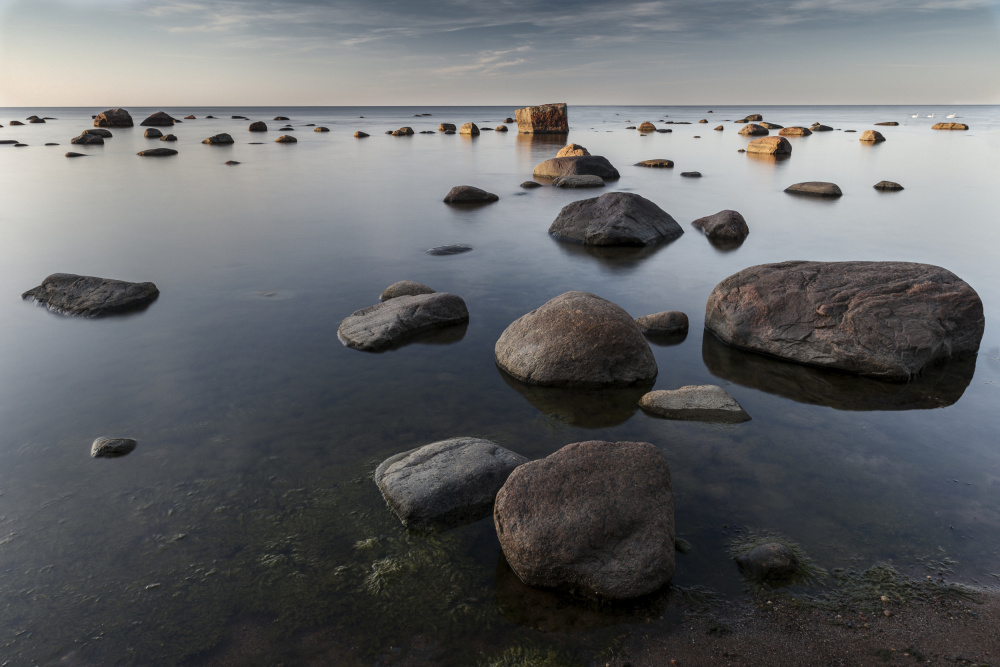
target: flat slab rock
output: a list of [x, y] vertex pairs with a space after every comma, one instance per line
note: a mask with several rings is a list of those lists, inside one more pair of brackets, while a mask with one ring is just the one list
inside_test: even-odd
[[873, 186], [875, 189], [887, 191], [897, 191], [902, 190], [905, 188], [898, 183], [884, 180], [877, 183]]
[[676, 390], [660, 390], [647, 393], [640, 399], [639, 406], [654, 414], [671, 419], [717, 423], [738, 423], [750, 420], [750, 416], [730, 394], [721, 387], [715, 385], [683, 386]]
[[550, 226], [549, 233], [561, 239], [597, 246], [644, 246], [677, 238], [683, 234], [683, 230], [673, 218], [653, 202], [635, 193], [611, 192], [595, 198], [573, 202], [564, 207]]
[[435, 256], [446, 256], [465, 253], [474, 250], [471, 246], [460, 244], [452, 244], [448, 245], [436, 246], [425, 251], [427, 254]]
[[113, 438], [99, 437], [93, 441], [91, 449], [91, 456], [95, 458], [113, 458], [126, 455], [131, 452], [136, 448], [137, 444], [136, 440], [129, 438]]
[[438, 328], [468, 322], [469, 315], [465, 302], [458, 296], [447, 292], [397, 297], [357, 311], [343, 320], [338, 330], [338, 338], [345, 346], [365, 351], [378, 351], [389, 347], [414, 335]]
[[920, 373], [926, 365], [974, 353], [979, 349], [985, 326], [982, 300], [972, 287], [951, 272], [933, 265], [903, 262], [820, 262], [794, 261], [748, 267], [717, 284], [706, 304], [705, 328], [729, 345], [799, 363], [891, 380], [905, 381]]
[[466, 437], [459, 437], [433, 443], [390, 457], [379, 465], [374, 474], [375, 481], [388, 504], [407, 527], [420, 529], [452, 527], [488, 516], [492, 513], [496, 495], [514, 469], [529, 460], [489, 440]]
[[494, 512], [494, 523], [505, 558], [522, 581], [531, 586], [563, 589], [602, 599], [628, 599], [652, 593], [668, 583], [674, 575], [674, 510], [669, 467], [661, 451], [649, 443], [589, 441], [567, 445], [544, 459], [532, 461], [515, 469], [497, 495]]
[[625, 310], [615, 304], [591, 293], [572, 291], [556, 297], [518, 319], [506, 328], [495, 345], [495, 356], [499, 367], [516, 379], [529, 384], [548, 386], [593, 387], [628, 386], [652, 381], [657, 373], [656, 361], [638, 326]]
[[593, 175], [598, 176], [605, 180], [613, 180], [621, 178], [618, 170], [603, 156], [584, 155], [586, 156], [572, 156], [552, 158], [536, 165], [533, 170], [533, 176], [552, 178], [573, 175]]
[[813, 181], [809, 182], [803, 182], [794, 184], [783, 190], [788, 193], [827, 197], [838, 197], [843, 195], [842, 191], [836, 184], [828, 182], [818, 182]]
[[790, 142], [782, 136], [768, 136], [753, 140], [746, 147], [746, 153], [751, 154], [776, 155], [790, 155], [792, 151], [792, 147]]
[[57, 273], [46, 277], [41, 285], [23, 293], [22, 299], [32, 299], [54, 311], [66, 314], [91, 317], [124, 312], [146, 306], [158, 297], [159, 291], [153, 282], [137, 283], [96, 277]]

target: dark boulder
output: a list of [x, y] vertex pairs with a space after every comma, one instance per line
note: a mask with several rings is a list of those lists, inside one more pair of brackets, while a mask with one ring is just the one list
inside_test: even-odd
[[163, 111], [159, 111], [151, 115], [141, 122], [141, 126], [171, 126], [175, 123], [174, 119]]
[[550, 226], [549, 233], [558, 238], [598, 246], [644, 246], [673, 239], [683, 234], [683, 230], [673, 218], [654, 203], [637, 194], [624, 192], [610, 192], [595, 198], [576, 201], [564, 207]]
[[550, 134], [565, 134], [569, 132], [567, 106], [564, 102], [523, 108], [514, 111], [519, 133]]
[[94, 127], [133, 127], [134, 123], [130, 115], [126, 110], [119, 108], [114, 108], [105, 111], [97, 115], [94, 120]]
[[485, 203], [498, 201], [498, 195], [494, 194], [473, 186], [467, 185], [460, 185], [454, 187], [448, 192], [443, 201], [446, 203], [456, 204], [479, 203]]
[[588, 156], [576, 156], [552, 158], [535, 166], [533, 170], [533, 176], [552, 178], [570, 175], [596, 175], [605, 180], [614, 180], [620, 178], [618, 170], [603, 156], [586, 155]]
[[156, 299], [159, 294], [157, 287], [151, 282], [135, 283], [104, 278], [57, 273], [46, 277], [40, 285], [22, 294], [22, 299], [36, 301], [54, 311], [67, 314], [91, 317], [123, 312], [144, 307]]
[[715, 214], [697, 219], [691, 223], [694, 227], [703, 231], [709, 239], [717, 241], [742, 241], [749, 235], [749, 228], [743, 216], [735, 210], [724, 210]]
[[343, 320], [338, 329], [338, 338], [345, 346], [364, 351], [379, 351], [398, 344], [411, 337], [437, 328], [467, 323], [470, 317], [465, 303], [459, 296], [449, 293], [437, 293], [397, 297], [357, 311]]

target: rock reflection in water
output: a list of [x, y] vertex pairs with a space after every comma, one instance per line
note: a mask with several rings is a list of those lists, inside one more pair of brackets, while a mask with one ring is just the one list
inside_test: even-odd
[[552, 239], [565, 254], [574, 257], [585, 256], [598, 260], [603, 268], [612, 271], [621, 271], [634, 269], [641, 263], [672, 243], [675, 239], [644, 246], [592, 246], [556, 238], [550, 235]]
[[533, 406], [548, 416], [573, 426], [585, 428], [605, 428], [619, 425], [633, 416], [637, 410], [639, 399], [652, 388], [653, 383], [620, 388], [598, 389], [583, 389], [530, 385], [517, 380], [498, 367], [498, 372], [507, 384], [516, 390]]
[[848, 411], [861, 411], [930, 409], [949, 406], [958, 401], [970, 383], [975, 371], [976, 355], [971, 355], [946, 363], [927, 367], [920, 376], [906, 383], [894, 383], [801, 365], [745, 351], [726, 345], [706, 330], [703, 335], [702, 357], [707, 369], [716, 377], [805, 403], [820, 405]]
[[465, 337], [468, 327], [468, 322], [435, 328], [422, 333], [407, 336], [396, 343], [385, 348], [367, 352], [377, 354], [399, 349], [411, 344], [446, 345], [459, 342]]

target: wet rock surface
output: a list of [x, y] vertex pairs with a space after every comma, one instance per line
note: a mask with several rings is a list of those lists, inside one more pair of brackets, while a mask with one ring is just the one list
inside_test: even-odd
[[112, 108], [100, 113], [94, 118], [94, 127], [134, 127], [134, 122], [130, 115], [126, 110], [119, 108]]
[[343, 320], [338, 330], [338, 337], [345, 346], [364, 351], [379, 351], [396, 345], [415, 335], [438, 328], [456, 325], [468, 322], [469, 315], [465, 302], [456, 295], [444, 292], [411, 296], [400, 296], [357, 311]]
[[640, 399], [639, 406], [654, 414], [670, 419], [716, 423], [739, 423], [752, 419], [735, 399], [724, 388], [714, 385], [692, 385], [673, 390], [660, 390], [647, 393]]
[[824, 197], [840, 197], [843, 193], [839, 186], [833, 183], [825, 182], [810, 181], [793, 184], [784, 190], [787, 193]]
[[620, 178], [618, 170], [603, 156], [588, 156], [573, 156], [557, 158], [552, 158], [536, 165], [533, 170], [533, 176], [555, 178], [562, 176], [577, 175], [593, 175], [598, 176], [605, 180], [614, 180]]
[[799, 561], [796, 555], [788, 546], [775, 542], [769, 542], [758, 546], [747, 552], [736, 557], [737, 564], [741, 572], [750, 579], [759, 582], [772, 582], [777, 583], [792, 577], [797, 571], [799, 567]]
[[554, 187], [567, 188], [582, 188], [605, 187], [605, 182], [601, 177], [593, 175], [571, 175], [559, 177], [553, 180], [552, 184]]
[[175, 121], [173, 118], [163, 111], [158, 111], [144, 119], [140, 125], [149, 127], [154, 126], [172, 126]]
[[448, 192], [443, 201], [452, 204], [470, 204], [494, 202], [499, 200], [499, 196], [474, 186], [466, 185], [460, 185], [454, 187]]
[[683, 234], [683, 230], [673, 218], [654, 203], [635, 193], [611, 192], [595, 198], [573, 202], [562, 209], [549, 228], [549, 233], [561, 239], [597, 246], [644, 246], [674, 239]]
[[33, 300], [53, 310], [61, 313], [91, 317], [119, 313], [144, 307], [156, 299], [159, 294], [157, 287], [151, 282], [136, 283], [117, 280], [71, 274], [57, 273], [46, 277], [41, 285], [23, 293], [22, 299]]
[[686, 333], [689, 328], [689, 320], [686, 314], [680, 311], [665, 311], [647, 315], [636, 318], [636, 323], [642, 333], [649, 335], [673, 335]]
[[142, 156], [162, 157], [167, 156], [178, 155], [178, 150], [167, 148], [155, 148], [153, 149], [149, 149], [138, 152], [137, 155]]
[[741, 242], [749, 235], [749, 227], [741, 214], [734, 210], [724, 210], [715, 214], [698, 219], [692, 222], [692, 226], [703, 231], [709, 239], [717, 241], [734, 241]]
[[98, 458], [114, 458], [126, 455], [133, 451], [137, 445], [136, 440], [129, 438], [115, 438], [99, 437], [94, 440], [91, 447], [91, 457]]
[[435, 293], [435, 290], [426, 285], [415, 281], [403, 280], [392, 284], [385, 289], [380, 296], [380, 301], [386, 301], [390, 299], [402, 296], [414, 296], [422, 294], [430, 294]]

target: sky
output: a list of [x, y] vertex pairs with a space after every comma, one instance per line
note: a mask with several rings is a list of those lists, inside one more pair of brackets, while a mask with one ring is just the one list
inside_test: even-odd
[[0, 0], [0, 106], [67, 106], [512, 105], [563, 102], [571, 104], [1000, 104], [1000, 0], [659, 0], [637, 1], [576, 0]]

